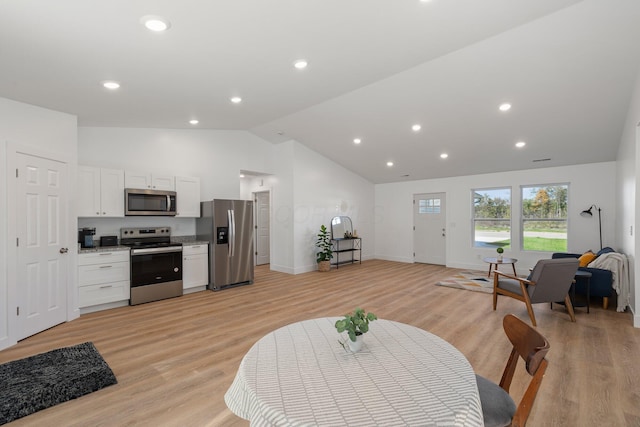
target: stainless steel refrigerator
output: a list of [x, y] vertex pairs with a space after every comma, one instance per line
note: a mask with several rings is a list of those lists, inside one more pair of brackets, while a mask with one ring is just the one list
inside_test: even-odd
[[209, 241], [209, 280], [208, 289], [219, 290], [228, 287], [253, 283], [254, 277], [253, 244], [253, 202], [244, 200], [230, 200], [217, 199], [201, 203], [201, 217], [196, 220], [196, 232], [198, 240], [204, 240]]

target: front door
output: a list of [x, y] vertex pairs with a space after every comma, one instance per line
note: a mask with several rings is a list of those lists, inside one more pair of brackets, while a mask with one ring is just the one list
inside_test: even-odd
[[44, 158], [18, 153], [17, 158], [16, 212], [17, 226], [17, 270], [18, 318], [17, 339], [19, 340], [66, 321], [67, 302], [68, 248], [64, 247], [67, 239], [67, 164]]
[[428, 194], [416, 194], [413, 201], [414, 209], [414, 262], [443, 265], [446, 265], [446, 200], [445, 193], [432, 193]]

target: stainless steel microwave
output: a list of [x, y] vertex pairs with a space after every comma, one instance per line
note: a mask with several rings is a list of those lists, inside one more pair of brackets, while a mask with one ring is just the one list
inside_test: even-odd
[[125, 189], [125, 216], [176, 216], [176, 191], [149, 190], [145, 189], [130, 189]]

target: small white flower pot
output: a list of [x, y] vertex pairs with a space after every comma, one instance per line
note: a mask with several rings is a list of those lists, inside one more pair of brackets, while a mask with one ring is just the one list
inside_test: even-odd
[[361, 350], [363, 343], [363, 337], [362, 335], [358, 335], [356, 336], [356, 340], [355, 342], [350, 339], [347, 340], [350, 351], [354, 353], [358, 352]]

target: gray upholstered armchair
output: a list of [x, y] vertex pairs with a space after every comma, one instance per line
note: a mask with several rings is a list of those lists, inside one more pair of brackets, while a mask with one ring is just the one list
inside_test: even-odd
[[498, 271], [494, 271], [493, 309], [496, 310], [498, 293], [525, 302], [533, 326], [536, 326], [535, 316], [531, 304], [564, 301], [571, 319], [575, 323], [575, 317], [572, 305], [568, 293], [579, 265], [578, 259], [562, 258], [560, 259], [545, 259], [538, 261], [528, 278], [521, 278]]

